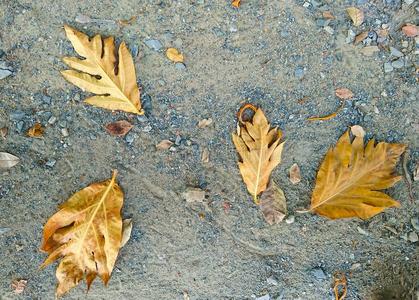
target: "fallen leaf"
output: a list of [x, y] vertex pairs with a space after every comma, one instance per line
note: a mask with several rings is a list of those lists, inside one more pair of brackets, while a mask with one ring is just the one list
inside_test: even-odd
[[300, 168], [299, 167], [295, 162], [291, 167], [289, 171], [289, 178], [292, 184], [296, 184], [300, 182], [301, 180]]
[[27, 135], [30, 137], [37, 138], [42, 138], [43, 134], [44, 134], [45, 128], [39, 123], [35, 123], [34, 126], [33, 126], [27, 131]]
[[189, 203], [199, 202], [203, 202], [205, 198], [205, 191], [199, 188], [188, 188], [182, 195], [185, 200]]
[[204, 148], [202, 152], [201, 159], [202, 162], [207, 163], [209, 162], [209, 158], [210, 154], [208, 148]]
[[62, 61], [75, 70], [66, 70], [61, 72], [65, 79], [82, 89], [97, 95], [86, 99], [85, 102], [91, 105], [111, 110], [121, 110], [127, 112], [138, 114], [143, 114], [140, 101], [140, 95], [136, 80], [135, 69], [132, 57], [125, 43], [120, 44], [117, 58], [115, 55], [114, 37], [110, 37], [103, 39], [99, 34], [90, 39], [87, 35], [74, 29], [66, 25], [64, 27], [68, 38], [72, 44], [76, 52], [85, 59], [80, 59], [76, 57], [64, 57]]
[[203, 128], [210, 126], [213, 122], [212, 118], [207, 118], [209, 119], [203, 119], [198, 122], [198, 127], [202, 129]]
[[128, 19], [126, 20], [118, 20], [117, 23], [121, 26], [127, 26], [132, 24], [136, 21], [137, 17], [138, 16], [133, 16]]
[[347, 100], [353, 98], [354, 95], [353, 95], [352, 91], [346, 88], [338, 88], [337, 90], [336, 88], [335, 95], [339, 98], [345, 100]]
[[[233, 133], [232, 137], [234, 144], [241, 159], [238, 164], [241, 174], [249, 192], [253, 197], [254, 202], [258, 205], [258, 195], [264, 191], [268, 186], [270, 175], [275, 167], [281, 162], [281, 154], [283, 149], [284, 143], [280, 143], [282, 132], [276, 128], [271, 128], [262, 110], [252, 105], [245, 104], [239, 111], [239, 121], [242, 127], [239, 134]], [[254, 115], [250, 121], [243, 122], [241, 117], [244, 112], [242, 108], [247, 108], [254, 111]]]
[[347, 280], [345, 274], [340, 272], [335, 272], [334, 276], [333, 274], [334, 284], [333, 288], [335, 296], [335, 300], [344, 300], [347, 294]]
[[133, 127], [133, 125], [129, 122], [125, 120], [120, 120], [106, 125], [105, 128], [109, 134], [116, 136], [125, 136]]
[[179, 63], [177, 62], [183, 63], [184, 59], [184, 58], [183, 54], [178, 51], [177, 49], [173, 48], [168, 48], [166, 51], [166, 55], [168, 58], [170, 60], [174, 62]]
[[239, 8], [241, 3], [241, 0], [233, 0], [231, 5], [234, 7]]
[[350, 7], [346, 9], [346, 10], [349, 16], [353, 22], [354, 26], [359, 26], [363, 23], [364, 19], [364, 15], [363, 11], [355, 7]]
[[123, 219], [122, 231], [121, 246], [120, 246], [121, 248], [124, 247], [129, 240], [131, 236], [132, 228], [133, 224], [132, 223], [132, 219], [125, 219], [124, 221]]
[[186, 291], [183, 291], [183, 300], [190, 300], [190, 299], [188, 291], [184, 290]]
[[355, 217], [367, 219], [381, 212], [388, 207], [400, 207], [399, 203], [387, 195], [378, 191], [392, 186], [403, 177], [392, 175], [401, 154], [405, 151], [406, 146], [402, 144], [393, 144], [381, 142], [376, 145], [374, 140], [370, 140], [364, 149], [364, 137], [355, 136], [352, 142], [348, 131], [341, 136], [336, 145], [328, 151], [319, 169], [314, 190], [312, 196], [310, 210], [331, 219]]
[[337, 115], [343, 108], [345, 104], [344, 100], [343, 102], [342, 100], [341, 104], [336, 111], [328, 115], [322, 116], [310, 117], [306, 120], [311, 121], [320, 121], [329, 120], [337, 116]]
[[353, 125], [355, 126], [351, 126], [351, 132], [354, 136], [363, 138], [365, 135], [365, 131], [362, 126], [357, 125]]
[[406, 25], [402, 27], [402, 31], [406, 36], [411, 37], [416, 37], [418, 35], [419, 31], [418, 26], [411, 24], [406, 24]]
[[377, 32], [378, 36], [384, 38], [388, 36], [389, 34], [389, 30], [388, 28], [386, 29], [379, 29]]
[[357, 35], [356, 36], [354, 40], [354, 44], [356, 45], [358, 44], [367, 38], [369, 32], [367, 31], [365, 31]]
[[163, 140], [156, 145], [157, 150], [166, 150], [170, 148], [173, 144], [174, 143], [169, 140]]
[[4, 139], [6, 139], [6, 137], [8, 133], [8, 128], [6, 127], [2, 127], [4, 128], [0, 128], [0, 136]]
[[380, 51], [381, 50], [377, 47], [379, 46], [367, 46], [360, 49], [361, 54], [363, 54], [365, 56], [371, 56], [375, 54], [375, 53]]
[[9, 153], [4, 152], [0, 152], [0, 169], [7, 169], [12, 167], [18, 164], [19, 162], [19, 158]]
[[11, 286], [15, 294], [19, 294], [23, 293], [24, 289], [25, 289], [27, 282], [28, 281], [24, 279], [20, 279], [18, 280], [13, 280]]
[[331, 20], [335, 19], [335, 16], [329, 11], [323, 11], [322, 16], [323, 14], [323, 18]]
[[123, 193], [116, 181], [117, 172], [114, 171], [111, 179], [93, 184], [77, 192], [60, 206], [60, 210], [49, 219], [44, 227], [41, 250], [50, 254], [41, 266], [42, 269], [56, 260], [61, 259], [56, 271], [56, 275], [58, 282], [56, 296], [60, 297], [78, 284], [81, 280], [85, 279], [89, 290], [94, 279], [99, 276], [106, 286], [109, 280], [121, 245], [122, 231], [122, 221], [120, 212], [123, 204]]
[[281, 222], [285, 217], [287, 213], [286, 199], [284, 194], [282, 190], [277, 186], [272, 179], [268, 187], [262, 194], [260, 198], [260, 208], [263, 214], [265, 221], [270, 225], [277, 224]]

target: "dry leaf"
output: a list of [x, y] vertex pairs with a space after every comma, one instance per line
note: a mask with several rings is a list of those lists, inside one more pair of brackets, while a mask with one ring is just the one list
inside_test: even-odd
[[[245, 104], [239, 112], [239, 120], [242, 125], [239, 134], [233, 133], [232, 138], [238, 153], [239, 153], [241, 160], [238, 164], [241, 174], [249, 192], [253, 197], [255, 203], [258, 204], [258, 195], [266, 189], [269, 182], [270, 175], [275, 167], [281, 162], [281, 155], [284, 143], [280, 143], [282, 132], [276, 128], [271, 128], [262, 110], [253, 106]], [[243, 123], [242, 121], [243, 108], [247, 108], [251, 109], [255, 112], [251, 120]]]
[[416, 37], [418, 35], [419, 31], [418, 26], [411, 24], [406, 24], [406, 25], [402, 27], [402, 31], [406, 36], [411, 37]]
[[241, 3], [241, 0], [233, 0], [231, 5], [234, 7], [239, 8]]
[[367, 46], [362, 48], [361, 47], [360, 52], [365, 56], [371, 56], [375, 54], [375, 53], [380, 51], [381, 50], [377, 47], [379, 46]]
[[357, 125], [353, 125], [355, 126], [351, 126], [351, 132], [354, 136], [363, 138], [365, 135], [365, 131], [362, 126]]
[[365, 31], [357, 35], [356, 36], [354, 40], [354, 44], [356, 45], [363, 41], [363, 40], [367, 38], [369, 32], [367, 31]]
[[211, 125], [213, 122], [212, 118], [207, 118], [209, 119], [203, 119], [198, 122], [198, 127], [201, 128], [201, 129]]
[[334, 286], [333, 288], [335, 296], [335, 300], [344, 300], [347, 294], [347, 280], [345, 274], [340, 272], [335, 272], [334, 276]]
[[45, 128], [39, 123], [35, 123], [34, 126], [33, 126], [27, 131], [27, 135], [30, 137], [37, 138], [42, 138], [43, 134], [44, 134]]
[[337, 116], [337, 115], [343, 108], [345, 104], [345, 102], [341, 102], [341, 104], [336, 111], [328, 115], [322, 116], [310, 117], [306, 120], [311, 121], [320, 121], [329, 120]]
[[169, 140], [163, 140], [156, 145], [157, 150], [166, 150], [170, 148], [173, 144], [174, 143]]
[[132, 223], [132, 219], [125, 219], [124, 221], [123, 219], [122, 233], [121, 244], [120, 248], [124, 247], [129, 240], [131, 236], [132, 228], [133, 224]]
[[41, 250], [48, 253], [48, 257], [41, 266], [42, 269], [56, 260], [61, 259], [56, 271], [56, 275], [58, 282], [56, 293], [58, 297], [64, 294], [74, 287], [82, 280], [86, 280], [88, 289], [95, 278], [99, 276], [106, 286], [109, 280], [121, 245], [122, 231], [122, 221], [120, 212], [123, 204], [123, 193], [116, 181], [117, 172], [115, 170], [111, 179], [97, 183], [92, 184], [76, 193], [60, 206], [60, 210], [50, 218], [44, 227]]
[[24, 289], [25, 289], [27, 282], [28, 281], [24, 279], [20, 279], [18, 280], [13, 280], [11, 286], [15, 294], [19, 294], [23, 293]]
[[70, 82], [83, 90], [96, 94], [97, 95], [86, 99], [85, 102], [91, 105], [111, 110], [121, 110], [127, 112], [138, 114], [143, 114], [141, 107], [139, 90], [136, 81], [135, 69], [132, 57], [125, 43], [120, 44], [117, 58], [115, 55], [114, 37], [110, 37], [103, 39], [99, 34], [90, 39], [85, 34], [65, 25], [64, 27], [68, 38], [71, 42], [76, 52], [85, 59], [80, 59], [76, 57], [64, 57], [63, 62], [75, 70], [66, 70], [61, 72], [64, 77]]
[[201, 159], [202, 162], [207, 163], [209, 162], [209, 158], [210, 154], [208, 148], [204, 148], [202, 152]]
[[184, 58], [183, 54], [178, 51], [177, 49], [173, 48], [168, 48], [166, 51], [166, 55], [168, 58], [170, 60], [174, 62], [179, 63], [177, 62], [183, 63], [184, 59]]
[[4, 152], [0, 152], [0, 169], [7, 169], [12, 167], [18, 164], [19, 162], [19, 158], [9, 153]]
[[287, 213], [286, 199], [284, 194], [282, 190], [277, 186], [272, 179], [268, 187], [262, 194], [260, 198], [260, 207], [264, 217], [267, 223], [271, 225], [280, 223], [285, 217]]
[[406, 146], [402, 144], [392, 144], [381, 142], [376, 145], [374, 140], [370, 140], [364, 149], [364, 138], [355, 136], [352, 142], [348, 131], [340, 137], [334, 148], [329, 149], [319, 169], [314, 190], [312, 196], [310, 210], [332, 219], [355, 217], [367, 219], [381, 212], [388, 207], [400, 207], [399, 203], [387, 195], [378, 191], [390, 187], [400, 180], [402, 176], [394, 176], [393, 172], [400, 156], [404, 151]]
[[6, 137], [8, 133], [8, 128], [6, 127], [2, 127], [4, 128], [0, 128], [0, 136], [4, 139], [6, 139]]
[[353, 98], [354, 95], [353, 95], [352, 91], [346, 88], [338, 88], [337, 90], [336, 88], [335, 95], [339, 98], [345, 100]]
[[346, 9], [346, 10], [351, 19], [352, 19], [354, 26], [359, 26], [363, 23], [364, 19], [364, 12], [359, 9], [355, 7], [350, 7]]
[[189, 203], [199, 202], [203, 202], [205, 198], [205, 191], [199, 188], [188, 188], [182, 195], [185, 200]]
[[121, 26], [127, 26], [132, 24], [136, 21], [137, 17], [138, 16], [133, 16], [128, 19], [126, 20], [117, 20], [117, 23]]
[[125, 136], [133, 127], [133, 125], [127, 121], [125, 120], [121, 120], [113, 123], [110, 123], [105, 126], [105, 128], [109, 134], [116, 136]]
[[289, 171], [289, 177], [292, 184], [296, 184], [300, 182], [301, 180], [300, 168], [299, 167], [295, 162], [291, 167]]
[[323, 18], [331, 20], [335, 19], [335, 16], [329, 11], [323, 11], [322, 16], [323, 14]]

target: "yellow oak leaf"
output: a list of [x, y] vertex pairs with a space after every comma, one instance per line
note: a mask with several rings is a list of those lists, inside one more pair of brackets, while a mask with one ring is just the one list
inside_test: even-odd
[[65, 25], [65, 31], [68, 38], [72, 44], [75, 50], [83, 59], [75, 57], [64, 57], [62, 61], [75, 70], [66, 70], [61, 72], [65, 79], [82, 89], [97, 95], [85, 99], [85, 102], [91, 105], [111, 110], [118, 110], [138, 114], [143, 114], [140, 101], [140, 93], [137, 85], [136, 78], [135, 69], [132, 57], [125, 43], [120, 44], [118, 52], [118, 60], [115, 54], [115, 46], [113, 37], [108, 37], [103, 39], [99, 34], [90, 39], [87, 35], [74, 29], [69, 26]]
[[58, 283], [56, 295], [61, 296], [77, 285], [81, 280], [86, 279], [88, 289], [95, 278], [99, 276], [106, 286], [110, 278], [121, 244], [123, 225], [120, 212], [123, 204], [123, 192], [116, 182], [116, 171], [114, 171], [112, 178], [103, 182], [95, 183], [77, 192], [60, 206], [60, 210], [49, 219], [44, 227], [41, 250], [50, 254], [41, 266], [42, 269], [56, 260], [61, 259], [56, 271]]
[[[241, 124], [237, 133], [233, 133], [232, 138], [241, 159], [239, 163], [239, 167], [241, 174], [249, 192], [253, 197], [256, 204], [259, 204], [258, 195], [264, 191], [268, 185], [272, 171], [281, 161], [281, 156], [284, 143], [280, 143], [282, 132], [276, 128], [271, 128], [269, 123], [262, 110], [246, 103], [239, 111], [239, 121]], [[254, 115], [250, 121], [242, 122], [242, 115], [245, 109], [250, 109], [254, 111]]]
[[393, 144], [381, 142], [376, 145], [374, 140], [370, 140], [364, 148], [364, 136], [355, 133], [352, 142], [349, 130], [341, 136], [336, 145], [328, 151], [319, 169], [314, 190], [312, 195], [310, 210], [331, 219], [357, 217], [363, 219], [367, 219], [381, 212], [387, 207], [397, 207], [401, 205], [389, 196], [379, 191], [393, 186], [401, 177], [392, 174], [401, 154], [405, 151], [406, 146], [402, 144]]

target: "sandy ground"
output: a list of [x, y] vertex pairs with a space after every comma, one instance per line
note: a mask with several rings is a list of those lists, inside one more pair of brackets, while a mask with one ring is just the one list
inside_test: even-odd
[[[240, 9], [231, 8], [229, 1], [189, 0], [136, 1], [0, 0], [0, 60], [7, 63], [13, 74], [0, 81], [0, 127], [7, 126], [10, 130], [5, 140], [0, 139], [0, 150], [20, 156], [21, 164], [0, 174], [0, 299], [54, 299], [55, 266], [37, 270], [45, 256], [39, 249], [43, 224], [69, 196], [90, 183], [110, 178], [112, 169], [119, 169], [118, 180], [125, 192], [124, 216], [134, 218], [133, 237], [122, 250], [107, 289], [98, 279], [92, 286], [87, 299], [188, 299], [250, 299], [332, 299], [332, 276], [335, 271], [345, 271], [348, 278], [348, 299], [415, 299], [418, 280], [417, 244], [405, 238], [415, 232], [410, 220], [418, 217], [417, 200], [410, 200], [407, 185], [402, 181], [386, 192], [402, 203], [401, 209], [390, 209], [368, 221], [352, 220], [331, 221], [312, 214], [296, 214], [295, 209], [308, 207], [317, 169], [326, 151], [349, 126], [359, 124], [376, 140], [408, 143], [407, 169], [410, 177], [419, 158], [418, 143], [417, 60], [415, 39], [402, 36], [399, 27], [407, 22], [417, 22], [417, 11], [411, 1], [337, 1], [243, 0]], [[88, 94], [69, 84], [58, 73], [65, 68], [60, 58], [74, 53], [64, 34], [63, 24], [69, 24], [89, 34], [115, 35], [118, 41], [126, 41], [133, 53], [147, 116], [139, 118], [123, 113], [113, 113], [85, 105], [82, 101]], [[272, 123], [284, 131], [286, 143], [282, 163], [272, 175], [287, 197], [290, 215], [295, 215], [295, 222], [268, 226], [244, 187], [237, 166], [237, 156], [230, 137], [236, 126], [235, 113], [245, 100], [261, 106]], [[349, 28], [357, 34], [366, 30], [378, 31], [389, 24], [389, 36], [380, 42], [380, 51], [365, 57], [360, 50], [363, 46], [346, 42]], [[307, 122], [307, 117], [332, 113], [340, 104], [333, 91], [340, 87], [350, 88], [356, 95], [336, 118], [323, 122]], [[104, 130], [104, 124], [121, 119], [131, 120], [135, 127], [124, 139], [111, 136]], [[206, 204], [187, 204], [181, 195], [190, 186], [206, 190]], [[365, 23], [359, 28], [354, 27], [344, 11], [351, 4], [365, 10]], [[176, 47], [185, 54], [185, 67], [172, 64], [163, 54], [166, 47]], [[43, 139], [27, 138], [24, 132], [37, 121], [47, 126]], [[289, 183], [288, 168], [297, 162], [302, 172], [302, 182], [296, 185]], [[21, 295], [15, 296], [10, 286], [12, 279], [28, 279], [27, 287]], [[178, 140], [171, 151], [156, 151], [155, 145], [163, 139]], [[65, 299], [86, 299], [84, 282], [68, 294]], [[209, 128], [199, 129], [196, 122], [209, 117], [215, 121]], [[404, 65], [398, 65], [389, 47], [400, 49]], [[147, 38], [161, 41], [162, 47], [156, 51], [145, 44]], [[95, 19], [93, 23], [81, 24], [75, 21], [80, 13]], [[138, 17], [131, 25], [121, 26], [113, 21], [130, 19], [133, 15]], [[322, 11], [330, 11], [337, 17], [329, 23], [322, 17]], [[200, 162], [204, 147], [210, 151], [210, 163]], [[375, 35], [364, 44], [377, 45]], [[389, 63], [393, 69], [384, 71], [384, 63]], [[67, 138], [61, 134], [65, 127], [70, 134]], [[413, 194], [418, 192], [414, 183]]]

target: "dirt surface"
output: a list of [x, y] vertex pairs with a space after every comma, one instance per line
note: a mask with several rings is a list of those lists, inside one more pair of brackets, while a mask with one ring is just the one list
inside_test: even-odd
[[[0, 0], [0, 60], [12, 74], [0, 81], [0, 126], [10, 129], [5, 140], [0, 137], [0, 150], [20, 157], [20, 164], [6, 171], [0, 171], [0, 299], [54, 299], [55, 265], [41, 271], [37, 269], [46, 256], [38, 250], [44, 223], [69, 196], [92, 182], [110, 178], [112, 169], [119, 169], [118, 180], [125, 193], [124, 216], [134, 218], [133, 237], [122, 250], [107, 289], [96, 279], [87, 299], [190, 299], [270, 299], [335, 299], [331, 288], [335, 271], [344, 271], [348, 279], [348, 299], [415, 299], [418, 280], [417, 243], [411, 241], [415, 231], [410, 220], [418, 217], [417, 200], [409, 198], [407, 186], [403, 180], [386, 192], [401, 202], [401, 208], [388, 210], [367, 221], [351, 220], [331, 221], [316, 215], [294, 213], [299, 208], [308, 207], [317, 169], [326, 151], [349, 126], [358, 124], [379, 141], [409, 143], [406, 169], [411, 177], [419, 156], [418, 145], [417, 44], [401, 33], [400, 27], [407, 22], [417, 23], [417, 2], [396, 0], [364, 1], [313, 1], [243, 0], [240, 9], [232, 8], [229, 1], [190, 0], [178, 1], [134, 1]], [[102, 110], [82, 103], [88, 95], [65, 81], [58, 72], [66, 67], [60, 58], [75, 54], [64, 33], [63, 24], [68, 24], [89, 34], [114, 35], [118, 42], [125, 40], [133, 53], [146, 116], [142, 117]], [[273, 172], [273, 178], [286, 194], [290, 214], [296, 221], [269, 226], [247, 192], [237, 167], [237, 156], [230, 137], [236, 126], [235, 113], [246, 100], [262, 107], [272, 123], [284, 131], [286, 144], [281, 165]], [[334, 119], [322, 122], [307, 122], [307, 117], [328, 114], [336, 110], [340, 103], [333, 93], [339, 87], [349, 88], [355, 95]], [[111, 137], [104, 128], [105, 124], [122, 119], [129, 119], [135, 126], [125, 138]], [[181, 195], [190, 186], [206, 190], [206, 204], [186, 203]], [[365, 23], [358, 28], [353, 26], [344, 10], [353, 4], [365, 11]], [[175, 47], [185, 54], [185, 65], [175, 65], [163, 55], [166, 47]], [[25, 133], [37, 120], [47, 127], [43, 139], [28, 138]], [[302, 182], [293, 186], [288, 179], [288, 170], [294, 162], [301, 166]], [[14, 295], [10, 282], [21, 278], [29, 280], [23, 294]], [[357, 34], [367, 30], [374, 31], [361, 44], [353, 45], [348, 29]], [[86, 297], [84, 283], [67, 294], [64, 299], [82, 299]], [[157, 152], [155, 145], [165, 138], [177, 143], [169, 150]], [[197, 121], [211, 117], [215, 122], [208, 128], [198, 129]], [[377, 45], [379, 50], [370, 56], [362, 55], [362, 47]], [[157, 51], [147, 45], [148, 39], [159, 40], [163, 46]], [[211, 156], [208, 163], [201, 162], [201, 153], [207, 147]], [[138, 17], [131, 25], [121, 26], [115, 20], [127, 20], [133, 16]], [[94, 18], [93, 23], [81, 24], [79, 14]], [[382, 38], [373, 34], [389, 27], [389, 36]], [[328, 22], [321, 14], [329, 10], [336, 18]], [[417, 183], [413, 183], [413, 194], [417, 195]], [[70, 134], [63, 137], [63, 128]], [[404, 173], [400, 164], [397, 172]]]

